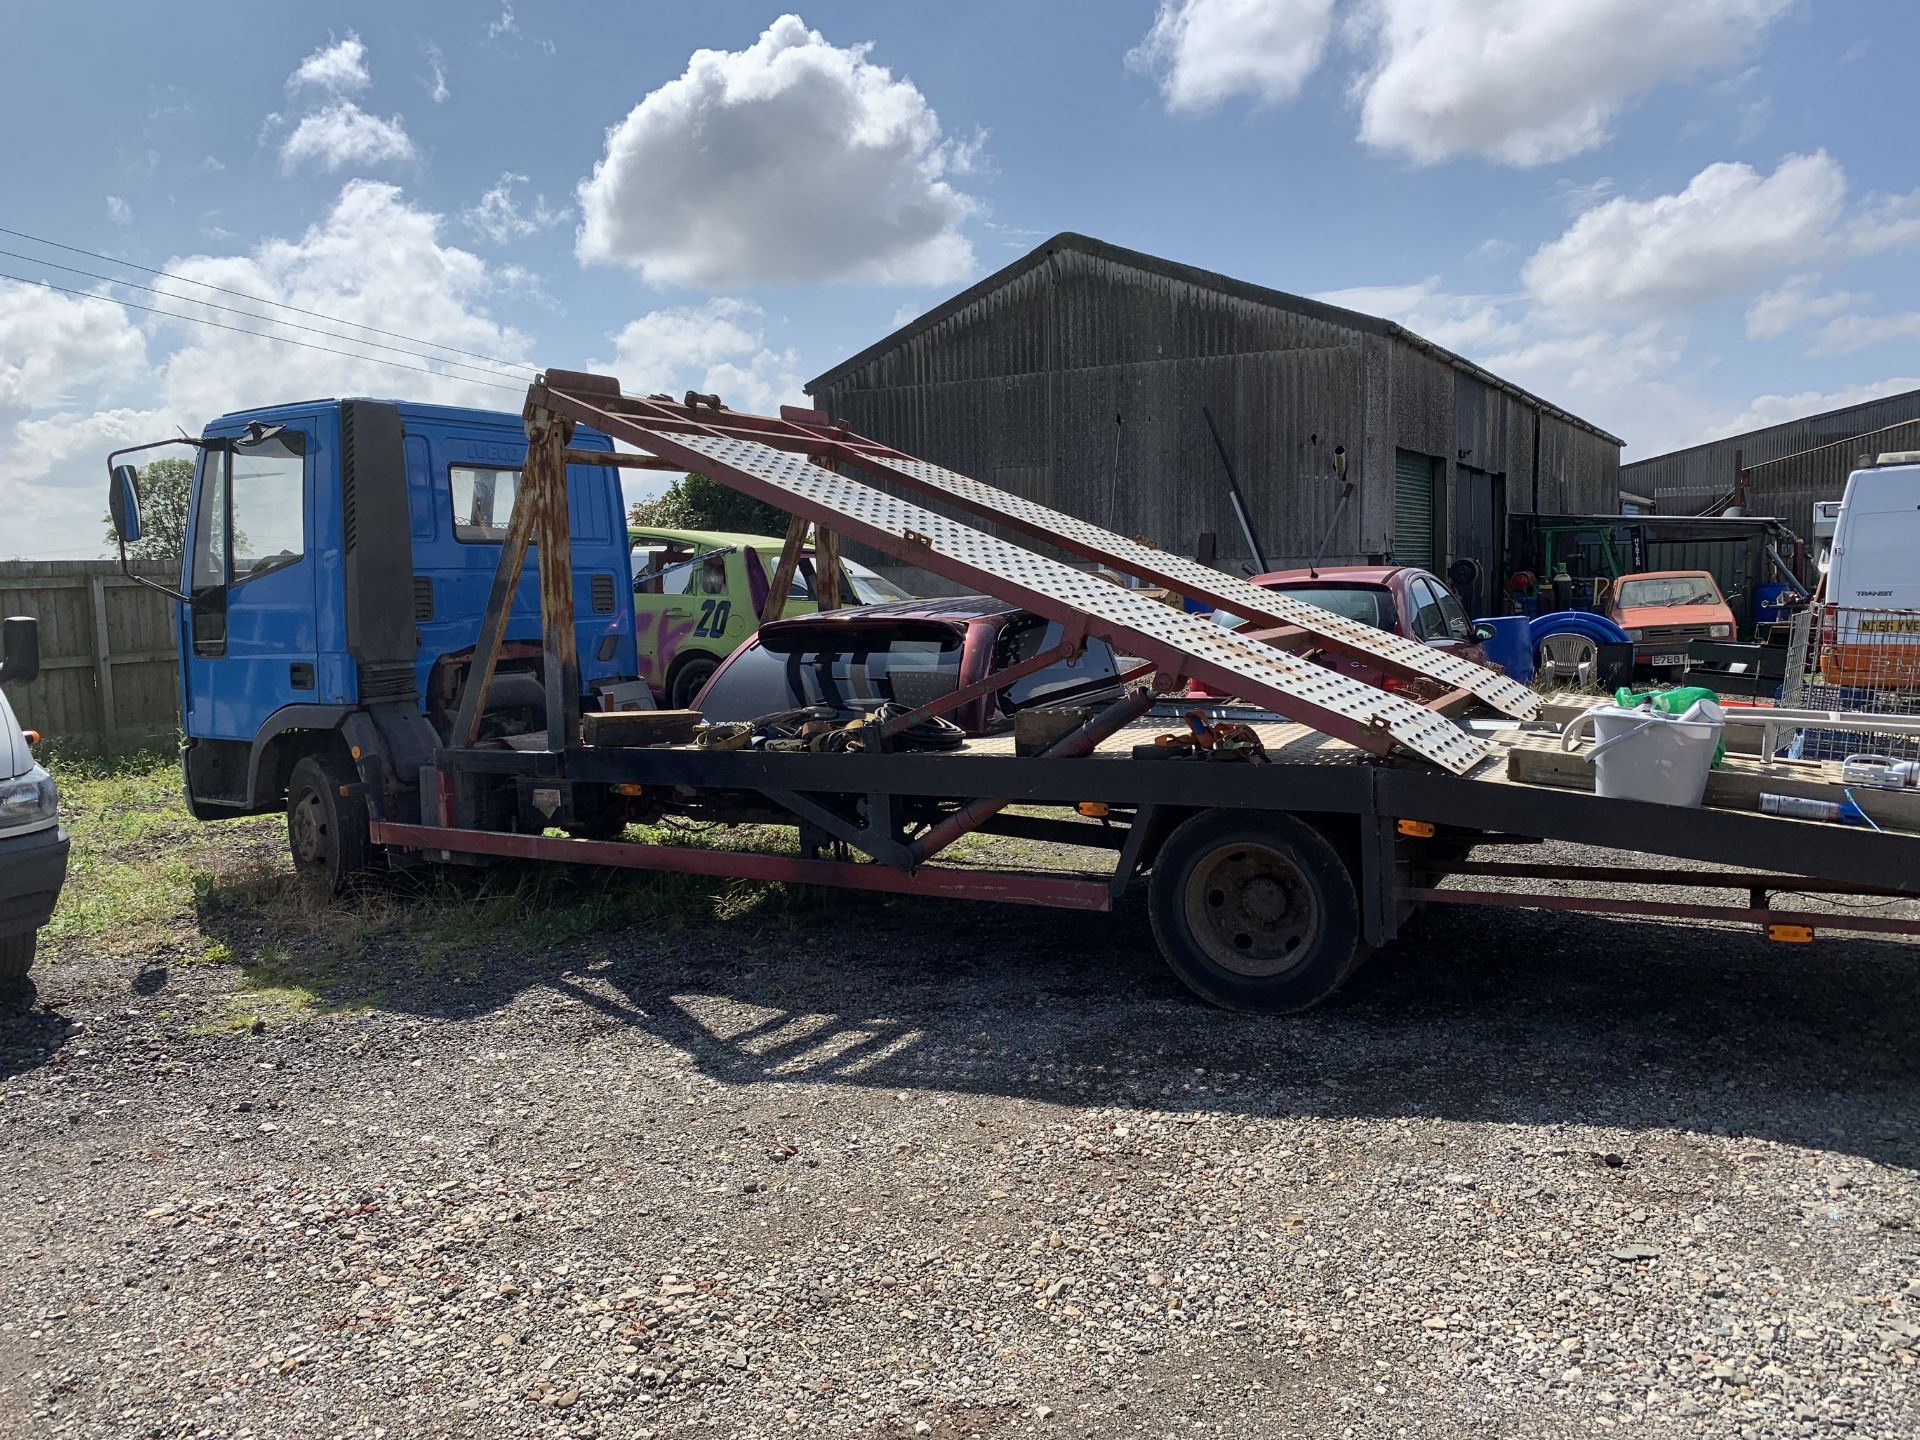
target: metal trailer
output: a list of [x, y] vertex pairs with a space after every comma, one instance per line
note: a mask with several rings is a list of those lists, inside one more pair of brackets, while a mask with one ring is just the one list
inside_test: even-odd
[[[531, 386], [525, 408], [529, 453], [454, 743], [392, 756], [367, 728], [352, 752], [361, 778], [328, 797], [332, 834], [361, 833], [400, 864], [527, 858], [1093, 911], [1107, 911], [1143, 875], [1153, 932], [1172, 969], [1206, 1000], [1237, 1009], [1290, 1013], [1327, 997], [1423, 903], [1510, 906], [1758, 924], [1775, 940], [1806, 940], [1825, 929], [1920, 935], [1920, 923], [1879, 912], [1812, 913], [1774, 906], [1776, 894], [1920, 895], [1920, 837], [1720, 808], [1684, 809], [1518, 782], [1462, 717], [1494, 710], [1524, 721], [1539, 714], [1540, 697], [1498, 675], [1086, 524], [860, 437], [816, 412], [784, 407], [779, 418], [738, 415], [705, 396], [629, 398], [611, 378], [550, 370]], [[790, 550], [811, 523], [1061, 622], [1062, 645], [992, 678], [995, 688], [1097, 636], [1142, 661], [1127, 695], [1030, 754], [1011, 735], [971, 740], [948, 752], [906, 748], [911, 727], [978, 696], [966, 686], [870, 722], [836, 749], [725, 748], [694, 743], [610, 743], [626, 717], [581, 716], [566, 529], [565, 478], [575, 424], [634, 446], [613, 459], [627, 468], [694, 469], [791, 512]], [[548, 729], [538, 748], [472, 745], [512, 586], [531, 542], [540, 563]], [[547, 828], [675, 814], [785, 826], [797, 833], [797, 855], [550, 836]], [[1233, 633], [856, 479], [873, 477], [1110, 570], [1246, 615], [1254, 628]], [[1081, 872], [987, 870], [953, 862], [949, 846], [973, 830], [1064, 842], [1104, 857]], [[1646, 869], [1473, 859], [1474, 847], [1564, 840], [1652, 856]], [[1249, 703], [1212, 713], [1245, 729], [1195, 722], [1196, 743], [1161, 743], [1187, 707], [1175, 697], [1192, 679]], [[1613, 898], [1589, 887], [1620, 882], [1734, 890], [1733, 903], [1705, 905]], [[1312, 649], [1361, 654], [1396, 682], [1392, 690], [1358, 684], [1305, 658]], [[1474, 877], [1559, 882], [1553, 890], [1472, 889]], [[1674, 869], [1674, 861], [1704, 862], [1734, 870]]]

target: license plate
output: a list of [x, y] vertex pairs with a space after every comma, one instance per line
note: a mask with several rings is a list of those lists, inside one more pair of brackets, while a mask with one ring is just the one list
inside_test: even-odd
[[1648, 659], [1648, 664], [1656, 666], [1682, 666], [1687, 663], [1688, 657], [1683, 651], [1682, 653], [1664, 653], [1651, 655]]

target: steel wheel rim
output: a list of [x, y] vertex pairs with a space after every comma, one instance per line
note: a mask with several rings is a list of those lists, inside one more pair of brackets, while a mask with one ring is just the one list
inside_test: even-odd
[[325, 812], [318, 794], [309, 790], [293, 808], [290, 814], [290, 844], [297, 865], [303, 868], [320, 868], [326, 864], [330, 854]]
[[1247, 843], [1219, 847], [1200, 860], [1189, 874], [1182, 902], [1190, 935], [1207, 957], [1226, 971], [1250, 978], [1271, 978], [1299, 966], [1314, 950], [1323, 924], [1317, 893], [1291, 855], [1270, 845]]

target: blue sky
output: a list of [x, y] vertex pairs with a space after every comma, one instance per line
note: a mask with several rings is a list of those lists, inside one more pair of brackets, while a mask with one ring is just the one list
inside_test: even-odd
[[[1912, 94], [1920, 8], [1881, 0], [1092, 0], [821, 4], [796, 12], [743, 3], [568, 6], [488, 3], [7, 7], [11, 81], [0, 92], [0, 225], [183, 276], [168, 281], [3, 235], [0, 274], [64, 285], [82, 297], [0, 280], [0, 555], [98, 555], [104, 451], [242, 406], [328, 393], [371, 393], [516, 407], [524, 373], [482, 362], [612, 367], [631, 390], [702, 388], [746, 409], [800, 398], [800, 384], [1055, 232], [1067, 229], [1397, 319], [1625, 437], [1632, 457], [1898, 389], [1920, 388], [1920, 196]], [[402, 341], [265, 308], [210, 285], [433, 342], [433, 375], [375, 365]], [[356, 352], [345, 357], [209, 327], [209, 321]], [[55, 263], [155, 285], [161, 296], [51, 267]], [[338, 331], [345, 339], [280, 328], [235, 309]]]

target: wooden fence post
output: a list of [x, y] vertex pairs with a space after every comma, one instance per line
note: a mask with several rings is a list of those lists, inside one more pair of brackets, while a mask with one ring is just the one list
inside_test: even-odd
[[116, 750], [116, 709], [114, 697], [112, 663], [110, 651], [105, 576], [96, 574], [89, 576], [90, 603], [95, 645], [94, 661], [100, 717], [100, 742], [103, 753], [110, 755]]

